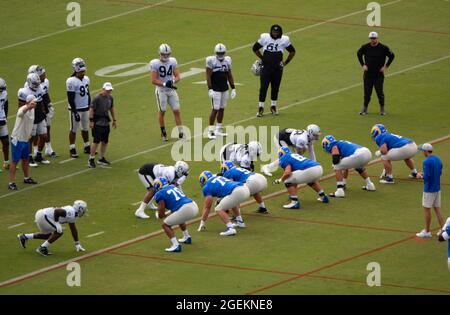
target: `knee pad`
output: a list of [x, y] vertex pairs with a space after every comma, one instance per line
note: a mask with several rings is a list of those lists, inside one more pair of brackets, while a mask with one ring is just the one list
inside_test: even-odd
[[354, 169], [360, 174], [362, 174], [365, 170], [365, 168], [363, 167], [359, 168]]

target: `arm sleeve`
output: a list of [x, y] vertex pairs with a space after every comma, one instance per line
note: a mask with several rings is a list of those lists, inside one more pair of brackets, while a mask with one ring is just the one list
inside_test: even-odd
[[91, 96], [89, 90], [87, 94], [88, 94], [88, 105], [91, 104]]
[[430, 163], [429, 163], [425, 160], [423, 163], [423, 180], [425, 181], [429, 181], [430, 179]]
[[262, 48], [263, 47], [259, 42], [255, 42], [255, 43], [252, 48], [253, 51], [255, 52]]
[[290, 45], [286, 47], [286, 50], [291, 53], [296, 51], [293, 45], [291, 43]]
[[362, 67], [365, 63], [363, 59], [364, 52], [364, 48], [363, 47], [365, 46], [361, 46], [359, 50], [357, 52], [357, 56], [360, 64]]
[[386, 51], [386, 55], [388, 58], [388, 62], [387, 60], [386, 66], [388, 66], [388, 68], [394, 59], [395, 57], [395, 55], [391, 50], [389, 47], [385, 46]]
[[177, 180], [177, 184], [180, 186], [184, 183], [187, 178], [184, 174], [183, 176], [182, 176]]
[[67, 94], [68, 102], [70, 106], [72, 112], [76, 112], [77, 110], [76, 111], [75, 98], [75, 92], [69, 91], [67, 91]]
[[4, 110], [6, 119], [8, 116], [8, 109], [9, 103], [7, 99], [4, 105]]

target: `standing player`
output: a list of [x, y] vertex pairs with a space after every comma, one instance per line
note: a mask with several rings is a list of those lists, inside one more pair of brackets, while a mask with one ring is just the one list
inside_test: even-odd
[[[147, 190], [147, 191], [139, 207], [135, 212], [136, 217], [144, 219], [148, 219], [149, 217], [145, 212], [146, 207], [148, 206], [154, 196], [155, 192], [154, 186], [154, 182], [157, 177], [163, 177], [167, 179], [169, 183], [179, 187], [183, 184], [187, 177], [189, 173], [189, 167], [187, 163], [183, 161], [177, 161], [174, 166], [164, 166], [163, 164], [159, 164], [149, 163], [144, 165], [139, 169], [138, 174], [140, 180], [144, 186]], [[156, 205], [150, 204], [150, 208], [156, 209]]]
[[306, 183], [319, 194], [318, 202], [329, 203], [329, 199], [319, 184], [319, 180], [323, 173], [323, 170], [321, 166], [318, 162], [308, 159], [296, 153], [291, 153], [288, 147], [283, 146], [279, 150], [278, 156], [279, 154], [280, 165], [284, 170], [282, 177], [273, 181], [274, 184], [284, 183], [288, 191], [290, 202], [289, 204], [283, 206], [283, 208], [290, 209], [300, 209], [300, 202], [297, 195], [298, 186], [296, 185]]
[[[319, 140], [321, 133], [320, 127], [314, 124], [311, 124], [307, 126], [306, 130], [299, 130], [291, 128], [287, 128], [282, 130], [274, 136], [274, 141], [275, 145], [279, 148], [285, 146], [294, 148], [296, 152], [303, 156], [307, 148], [309, 152], [310, 159], [314, 161], [316, 160], [315, 153], [313, 144], [315, 140]], [[262, 166], [261, 170], [264, 174], [268, 176], [272, 176], [271, 172], [275, 172], [278, 168], [279, 160], [277, 159], [271, 163]]]
[[76, 140], [76, 134], [81, 124], [81, 133], [84, 144], [84, 154], [90, 154], [89, 131], [89, 107], [91, 102], [91, 98], [89, 90], [90, 80], [85, 74], [87, 69], [84, 60], [80, 58], [75, 58], [72, 62], [73, 74], [66, 81], [66, 85], [70, 116], [70, 130], [69, 134], [70, 152], [70, 156], [73, 158], [78, 158], [75, 142]]
[[259, 205], [257, 212], [266, 214], [268, 212], [264, 202], [261, 194], [263, 190], [267, 188], [267, 180], [263, 175], [249, 171], [249, 170], [235, 166], [233, 162], [229, 161], [225, 161], [221, 166], [221, 172], [223, 177], [230, 179], [236, 182], [245, 183], [250, 191], [250, 196], [252, 196]]
[[365, 167], [370, 161], [372, 156], [369, 149], [347, 141], [337, 140], [331, 135], [327, 135], [322, 141], [322, 148], [328, 153], [332, 155], [332, 163], [335, 171], [337, 184], [337, 192], [328, 194], [332, 197], [336, 197], [341, 198], [345, 197], [346, 180], [348, 177], [349, 169], [354, 168], [361, 176], [365, 181], [366, 185], [363, 186], [363, 190], [372, 191], [376, 190], [375, 185], [372, 183]]
[[[228, 90], [228, 83], [232, 89], [231, 94], [231, 99], [236, 98], [236, 93], [233, 76], [231, 71], [232, 57], [226, 56], [226, 46], [220, 43], [216, 45], [214, 51], [216, 56], [210, 56], [206, 58], [206, 75], [208, 90], [208, 94], [211, 99], [212, 107], [209, 121], [208, 136], [209, 139], [214, 139], [218, 136], [226, 136], [222, 129], [222, 123], [224, 115], [224, 110], [227, 104], [227, 101], [229, 97]], [[217, 125], [214, 131], [214, 123], [217, 116]]]
[[[172, 242], [172, 247], [164, 249], [168, 252], [181, 252], [182, 249], [179, 243], [192, 244], [192, 239], [187, 229], [186, 222], [194, 218], [198, 214], [199, 210], [197, 204], [191, 199], [186, 196], [180, 188], [169, 184], [167, 179], [163, 177], [158, 177], [154, 182], [154, 187], [156, 192], [155, 196], [155, 200], [158, 205], [158, 218], [165, 218], [162, 227], [166, 234]], [[183, 234], [183, 238], [178, 241], [172, 228], [172, 227], [178, 224]], [[166, 209], [172, 213], [166, 217], [165, 212]]]
[[254, 161], [256, 161], [262, 152], [262, 148], [261, 144], [257, 141], [251, 141], [247, 144], [234, 143], [232, 142], [228, 143], [221, 148], [219, 154], [220, 164], [226, 161], [230, 161], [239, 165], [239, 166], [248, 170], [254, 171], [255, 169]]
[[[261, 34], [260, 38], [253, 46], [253, 51], [262, 62], [262, 70], [260, 74], [260, 80], [259, 103], [257, 117], [262, 117], [264, 110], [264, 104], [269, 84], [271, 85], [271, 105], [270, 109], [272, 114], [277, 115], [278, 113], [276, 108], [280, 83], [282, 78], [283, 68], [291, 61], [295, 54], [295, 49], [291, 43], [288, 36], [283, 35], [281, 26], [276, 24], [271, 26], [270, 33], [265, 33]], [[283, 54], [285, 48], [289, 53], [287, 59], [283, 62]], [[264, 50], [262, 55], [260, 51], [261, 47]]]
[[24, 248], [26, 248], [26, 242], [30, 239], [43, 239], [46, 241], [36, 249], [36, 252], [44, 256], [53, 255], [48, 250], [49, 245], [51, 244], [61, 237], [63, 233], [62, 224], [68, 223], [75, 243], [75, 248], [77, 252], [86, 251], [81, 245], [78, 238], [78, 233], [75, 222], [85, 214], [87, 210], [87, 203], [81, 200], [76, 200], [72, 206], [68, 205], [59, 208], [55, 207], [50, 207], [38, 210], [35, 215], [35, 221], [40, 231], [37, 233], [21, 234], [17, 235], [20, 245]]
[[[202, 231], [206, 228], [205, 223], [208, 218], [213, 202], [213, 197], [217, 197], [220, 198], [220, 202], [216, 205], [215, 210], [226, 226], [227, 227], [226, 231], [220, 233], [221, 236], [231, 236], [236, 234], [235, 227], [245, 228], [246, 227], [240, 212], [239, 204], [249, 198], [250, 194], [248, 187], [244, 183], [230, 181], [230, 180], [221, 176], [215, 176], [209, 171], [204, 171], [199, 175], [199, 180], [202, 188], [202, 192], [205, 198], [202, 219], [199, 226], [198, 231]], [[236, 224], [232, 224], [226, 211], [232, 210], [236, 218]]]
[[176, 90], [177, 88], [174, 84], [180, 80], [180, 74], [177, 66], [177, 62], [175, 58], [171, 57], [171, 48], [166, 44], [160, 44], [159, 51], [160, 58], [151, 60], [150, 64], [151, 78], [152, 84], [156, 86], [155, 93], [159, 111], [159, 123], [161, 131], [162, 141], [168, 141], [164, 118], [165, 113], [168, 105], [172, 108], [175, 120], [179, 133], [179, 138], [183, 140], [184, 136], [180, 112], [180, 107], [179, 98]]
[[8, 109], [7, 85], [4, 79], [0, 78], [0, 140], [2, 143], [2, 148], [4, 160], [3, 165], [3, 169], [9, 169], [9, 136], [7, 123]]
[[410, 178], [417, 178], [417, 171], [414, 165], [414, 161], [412, 159], [417, 152], [417, 146], [413, 140], [394, 134], [388, 132], [383, 124], [375, 124], [371, 130], [371, 136], [378, 146], [379, 150], [375, 152], [376, 157], [381, 157], [383, 162], [384, 168], [380, 178], [380, 183], [385, 184], [394, 184], [394, 180], [391, 161], [397, 161], [404, 160], [405, 163], [411, 171]]

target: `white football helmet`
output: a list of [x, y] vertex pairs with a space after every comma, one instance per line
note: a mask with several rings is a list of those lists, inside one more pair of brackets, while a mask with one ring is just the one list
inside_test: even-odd
[[177, 177], [187, 176], [189, 172], [189, 166], [186, 162], [182, 161], [177, 161], [175, 164], [175, 170]]
[[318, 126], [314, 124], [311, 124], [307, 126], [307, 131], [310, 136], [315, 140], [318, 140], [320, 135], [321, 135], [321, 131], [319, 127], [320, 126]]
[[170, 46], [164, 43], [160, 45], [159, 48], [158, 53], [159, 51], [161, 61], [168, 61], [170, 57], [171, 53], [171, 49]]
[[28, 74], [33, 73], [37, 72], [36, 71], [36, 67], [37, 69], [38, 65], [32, 65], [28, 68], [28, 72], [27, 72]]
[[28, 70], [28, 74], [33, 73], [37, 73], [40, 77], [46, 73], [45, 68], [39, 65], [31, 65]]
[[260, 143], [256, 141], [250, 141], [247, 146], [249, 154], [249, 156], [251, 160], [255, 160], [260, 155], [262, 151], [262, 147]]
[[224, 44], [220, 43], [218, 43], [215, 47], [214, 51], [217, 59], [221, 61], [225, 58], [226, 50], [226, 46]]
[[7, 87], [6, 82], [3, 78], [0, 78], [0, 93], [6, 90]]
[[72, 67], [74, 71], [74, 72], [78, 73], [79, 72], [86, 71], [86, 65], [85, 61], [81, 58], [78, 57], [78, 58], [73, 59], [72, 63]]
[[41, 81], [39, 75], [36, 73], [29, 73], [26, 80], [28, 87], [29, 87], [33, 90], [37, 90], [39, 88]]
[[256, 60], [252, 65], [251, 69], [252, 73], [256, 76], [260, 76], [262, 68], [262, 61], [260, 60]]
[[81, 200], [77, 200], [75, 201], [74, 202], [73, 207], [77, 213], [78, 215], [78, 217], [82, 217], [87, 211], [87, 204], [85, 201]]

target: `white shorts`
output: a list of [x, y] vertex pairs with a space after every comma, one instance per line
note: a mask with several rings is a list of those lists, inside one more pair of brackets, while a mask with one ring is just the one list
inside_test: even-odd
[[226, 108], [228, 99], [229, 99], [229, 95], [228, 91], [221, 92], [215, 91], [214, 90], [214, 95], [211, 99], [212, 107], [212, 109], [217, 110]]
[[180, 108], [179, 98], [177, 93], [174, 89], [164, 88], [156, 88], [155, 90], [155, 94], [159, 111], [162, 112], [166, 112], [168, 104], [171, 107], [172, 111], [178, 111]]
[[34, 123], [33, 127], [31, 135], [32, 136], [47, 134], [47, 124], [45, 119], [40, 122], [41, 123], [35, 124]]
[[372, 157], [372, 155], [369, 149], [364, 147], [365, 148], [360, 148], [355, 151], [352, 155], [344, 158], [340, 160], [340, 162], [336, 165], [334, 165], [334, 169], [337, 170], [345, 170], [355, 168], [362, 168], [369, 163]]
[[412, 142], [402, 147], [389, 150], [387, 154], [382, 156], [382, 159], [385, 160], [394, 161], [398, 161], [412, 158], [418, 151], [417, 146], [414, 142]]
[[199, 211], [198, 205], [193, 201], [193, 202], [186, 204], [185, 204], [179, 209], [171, 214], [166, 218], [164, 219], [164, 223], [169, 226], [179, 225], [184, 223], [196, 217]]
[[45, 234], [53, 233], [53, 232], [57, 231], [57, 229], [54, 221], [46, 217], [45, 212], [44, 210], [40, 210], [36, 212], [35, 217], [35, 221], [40, 231]]
[[7, 124], [4, 124], [6, 125], [0, 126], [0, 138], [4, 137], [8, 137], [9, 133], [8, 132], [8, 128]]
[[256, 173], [250, 176], [249, 176], [246, 182], [247, 185], [250, 192], [250, 195], [253, 196], [254, 194], [262, 192], [263, 190], [267, 188], [267, 180], [263, 175]]
[[89, 129], [89, 111], [79, 111], [78, 113], [80, 116], [80, 121], [76, 123], [74, 115], [70, 110], [69, 112], [70, 126], [70, 130], [74, 133], [76, 133], [80, 127], [81, 125], [81, 130], [84, 131], [88, 131]]
[[323, 174], [323, 170], [322, 166], [318, 165], [304, 170], [299, 170], [292, 172], [291, 176], [283, 182], [286, 184], [305, 184], [313, 183], [319, 180]]
[[250, 197], [250, 192], [246, 184], [242, 186], [236, 187], [232, 192], [231, 194], [226, 196], [222, 198], [219, 204], [215, 207], [215, 211], [223, 211], [231, 209], [237, 206], [241, 203], [243, 202]]
[[148, 190], [152, 188], [153, 187], [154, 179], [149, 175], [143, 175], [139, 173], [138, 172], [138, 176], [144, 187]]
[[422, 202], [422, 206], [425, 208], [440, 208], [441, 206], [441, 193], [440, 191], [438, 192], [431, 193], [425, 192], [423, 192]]

